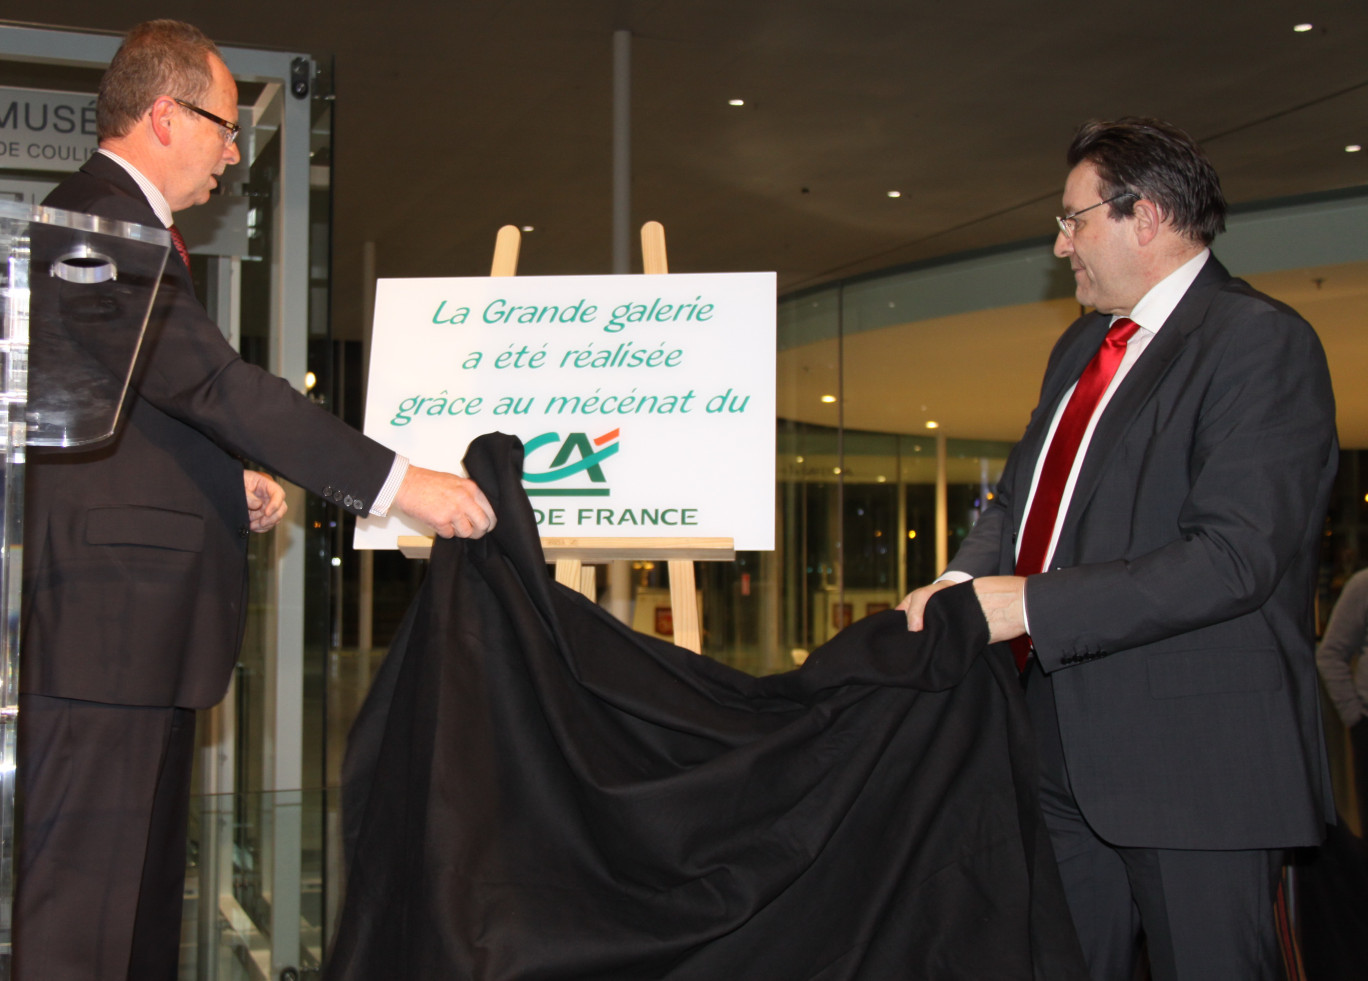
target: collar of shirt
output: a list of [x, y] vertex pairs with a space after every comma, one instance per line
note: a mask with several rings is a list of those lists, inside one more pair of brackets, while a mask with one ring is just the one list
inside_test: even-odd
[[[1155, 334], [1161, 328], [1188, 290], [1211, 254], [1209, 248], [1204, 248], [1150, 289], [1134, 307], [1129, 318], [1150, 334]], [[1112, 319], [1119, 319], [1120, 314]]]
[[169, 229], [172, 225], [172, 212], [163, 194], [139, 170], [126, 160], [114, 153], [101, 147], [98, 152], [112, 160], [124, 169], [134, 180], [145, 195], [150, 205], [163, 225]]

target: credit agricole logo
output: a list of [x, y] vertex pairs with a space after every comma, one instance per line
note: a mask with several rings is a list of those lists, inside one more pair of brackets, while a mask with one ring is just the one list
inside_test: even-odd
[[[563, 437], [557, 432], [547, 432], [527, 440], [524, 445], [524, 468], [523, 477], [528, 497], [607, 497], [610, 493], [603, 467], [604, 462], [619, 452], [620, 429], [616, 428], [601, 435], [593, 436], [583, 432], [570, 432]], [[549, 456], [550, 464], [543, 463]]]

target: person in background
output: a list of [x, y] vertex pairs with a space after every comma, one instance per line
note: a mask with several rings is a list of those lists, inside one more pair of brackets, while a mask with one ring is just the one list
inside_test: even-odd
[[1368, 652], [1368, 568], [1357, 572], [1347, 581], [1334, 607], [1316, 655], [1316, 663], [1323, 682], [1340, 718], [1349, 731], [1353, 757], [1353, 769], [1360, 828], [1368, 826], [1368, 657], [1363, 656]]

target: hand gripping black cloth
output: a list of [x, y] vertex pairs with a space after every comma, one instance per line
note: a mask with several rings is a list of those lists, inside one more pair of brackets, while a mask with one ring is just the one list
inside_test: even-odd
[[1022, 694], [1008, 654], [982, 655], [988, 632], [970, 587], [953, 587], [935, 596], [922, 633], [908, 633], [901, 612], [875, 614], [846, 629], [793, 672], [759, 679], [627, 629], [587, 600], [549, 580], [532, 511], [521, 487], [521, 445], [496, 433], [473, 442], [465, 465], [496, 508], [498, 528], [480, 541], [437, 540], [426, 577], [352, 731], [344, 773], [344, 823], [349, 871], [344, 908], [325, 973], [330, 980], [769, 979], [1081, 979], [1086, 977], [1036, 802], [1034, 751]]

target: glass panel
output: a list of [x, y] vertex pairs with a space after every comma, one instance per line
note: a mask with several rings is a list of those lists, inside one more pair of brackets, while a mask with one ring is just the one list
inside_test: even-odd
[[[980, 440], [947, 440], [947, 522], [948, 556], [952, 557], [988, 502], [1000, 477], [1012, 444], [1008, 443]], [[912, 585], [920, 585], [931, 580], [927, 579]]]
[[[252, 981], [271, 976], [272, 963], [292, 963], [299, 979], [318, 978], [324, 944], [320, 926], [323, 906], [323, 883], [328, 879], [328, 858], [319, 841], [305, 841], [298, 887], [301, 951], [274, 951], [269, 930], [270, 917], [262, 912], [270, 904], [257, 885], [271, 880], [263, 870], [271, 863], [271, 843], [278, 838], [278, 826], [296, 826], [302, 815], [319, 815], [321, 824], [340, 826], [338, 792], [319, 790], [301, 793], [297, 791], [239, 795], [202, 795], [192, 798], [190, 812], [190, 862], [187, 874], [179, 977], [184, 981]], [[244, 889], [242, 882], [255, 884]]]
[[15, 784], [26, 446], [67, 446], [96, 443], [113, 430], [170, 243], [166, 232], [0, 199], [0, 423], [5, 428], [0, 443], [0, 560], [0, 620], [3, 624], [3, 652], [0, 656], [0, 977], [9, 977], [16, 818]]

